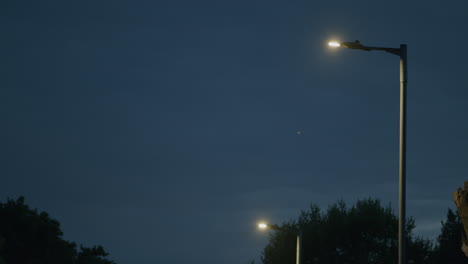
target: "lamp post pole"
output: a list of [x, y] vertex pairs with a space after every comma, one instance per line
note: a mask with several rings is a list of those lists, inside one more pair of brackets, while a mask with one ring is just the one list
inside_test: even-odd
[[296, 264], [301, 264], [302, 262], [302, 230], [300, 230], [302, 229], [298, 230], [296, 241]]
[[400, 48], [400, 118], [400, 126], [399, 159], [399, 211], [398, 256], [398, 264], [406, 264], [406, 235], [405, 237], [406, 230], [405, 226], [406, 212], [406, 107], [406, 97], [407, 93], [406, 89], [407, 83], [407, 45], [401, 43]]
[[398, 264], [406, 264], [406, 228], [405, 224], [406, 214], [406, 108], [407, 68], [407, 44], [401, 44], [399, 48], [376, 47], [364, 46], [357, 40], [354, 42], [329, 42], [329, 46], [334, 47], [342, 47], [367, 51], [378, 50], [384, 51], [400, 57], [400, 120], [399, 143], [399, 210], [398, 233]]

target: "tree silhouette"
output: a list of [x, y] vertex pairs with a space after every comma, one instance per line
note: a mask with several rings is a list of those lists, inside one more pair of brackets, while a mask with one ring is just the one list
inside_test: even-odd
[[80, 247], [80, 253], [76, 249], [76, 243], [66, 241], [62, 238], [63, 234], [60, 228], [59, 222], [53, 219], [45, 212], [40, 213], [35, 209], [30, 209], [24, 202], [24, 197], [20, 197], [16, 201], [9, 200], [5, 203], [0, 203], [0, 264], [102, 264], [112, 264], [113, 262], [104, 258], [107, 254], [101, 246], [90, 248]]
[[[349, 209], [344, 202], [340, 201], [332, 205], [323, 214], [317, 205], [312, 205], [308, 211], [302, 211], [298, 219], [283, 223], [280, 230], [271, 233], [269, 244], [265, 248], [262, 255], [262, 264], [278, 264], [295, 263], [295, 230], [301, 229], [303, 234], [302, 253], [303, 264], [326, 263], [347, 263], [392, 264], [397, 262], [397, 245], [398, 219], [393, 212], [390, 206], [382, 207], [379, 200], [367, 199], [359, 201]], [[410, 218], [407, 222], [408, 256], [409, 262], [416, 264], [430, 263], [433, 255], [431, 241], [413, 237], [412, 232], [415, 226], [414, 220]]]
[[455, 213], [450, 209], [448, 209], [446, 221], [442, 222], [441, 234], [438, 236], [437, 241], [438, 243], [436, 247], [435, 252], [437, 263], [464, 264], [468, 263], [468, 259], [463, 253], [461, 249], [461, 241], [463, 228], [461, 222], [459, 215]]
[[105, 258], [108, 254], [109, 253], [105, 252], [102, 246], [95, 246], [91, 248], [88, 248], [80, 246], [80, 252], [78, 253], [77, 260], [77, 264], [109, 264], [113, 262], [111, 262], [105, 259]]

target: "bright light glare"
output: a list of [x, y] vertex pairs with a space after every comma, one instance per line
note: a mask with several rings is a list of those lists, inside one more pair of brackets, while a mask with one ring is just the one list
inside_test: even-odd
[[263, 223], [259, 223], [258, 226], [260, 229], [266, 229], [267, 228], [267, 224]]
[[339, 42], [333, 41], [331, 41], [327, 44], [331, 47], [340, 47], [341, 46]]

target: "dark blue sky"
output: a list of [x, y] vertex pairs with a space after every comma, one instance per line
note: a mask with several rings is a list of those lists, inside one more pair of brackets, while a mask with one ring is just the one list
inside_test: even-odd
[[118, 264], [142, 263], [244, 263], [258, 258], [268, 236], [255, 230], [255, 223], [261, 219], [279, 223], [294, 218], [312, 202], [324, 207], [342, 198], [351, 204], [359, 198], [376, 197], [397, 209], [398, 157], [399, 63], [397, 57], [385, 53], [329, 49], [326, 44], [331, 38], [347, 41], [358, 39], [368, 45], [398, 47], [400, 43], [408, 43], [409, 73], [408, 96], [408, 215], [416, 218], [417, 234], [433, 238], [437, 235], [448, 207], [453, 207], [452, 192], [468, 178], [468, 52], [464, 46], [468, 41], [468, 2], [464, 1], [278, 1], [1, 1], [0, 6], [0, 121], [1, 199], [25, 195], [27, 203], [49, 213], [61, 222], [66, 238], [86, 245], [103, 244]]

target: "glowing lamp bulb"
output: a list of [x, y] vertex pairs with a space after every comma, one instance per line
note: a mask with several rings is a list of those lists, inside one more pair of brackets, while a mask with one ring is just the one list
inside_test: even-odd
[[266, 229], [267, 228], [267, 224], [263, 223], [260, 223], [259, 225], [258, 223], [258, 227], [261, 229]]
[[331, 47], [340, 47], [341, 46], [339, 42], [333, 41], [332, 41], [327, 44]]

